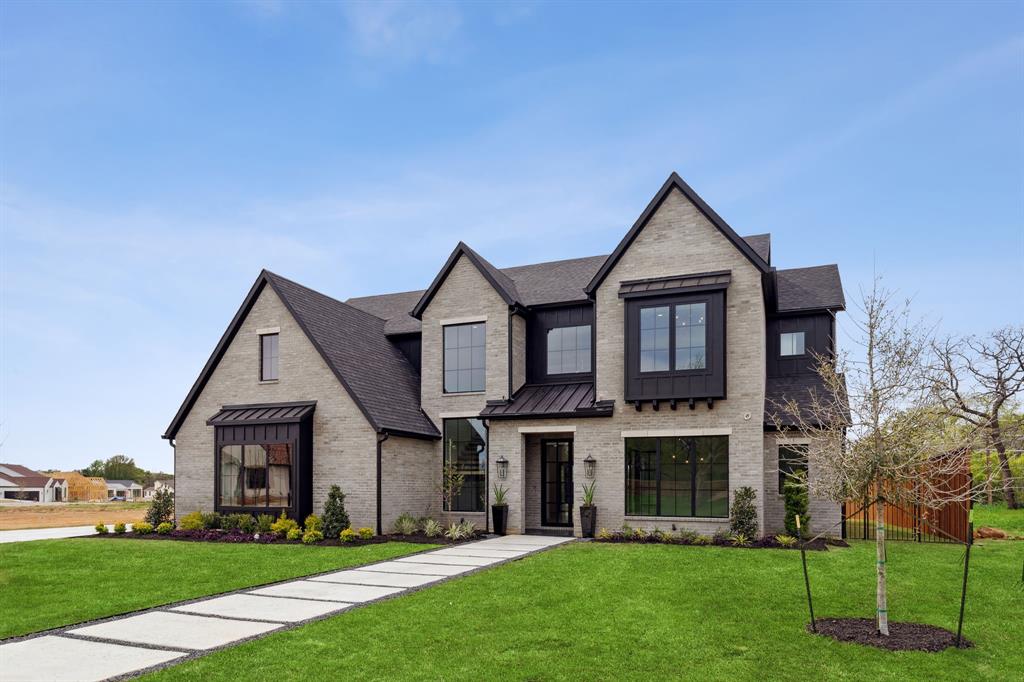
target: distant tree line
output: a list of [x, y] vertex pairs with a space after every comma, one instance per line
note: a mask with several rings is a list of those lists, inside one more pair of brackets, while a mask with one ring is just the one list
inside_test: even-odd
[[132, 480], [145, 486], [152, 484], [156, 480], [171, 479], [174, 475], [162, 472], [152, 472], [141, 468], [136, 465], [133, 458], [122, 455], [115, 455], [105, 460], [97, 459], [87, 467], [78, 471], [85, 476], [100, 477], [110, 480]]

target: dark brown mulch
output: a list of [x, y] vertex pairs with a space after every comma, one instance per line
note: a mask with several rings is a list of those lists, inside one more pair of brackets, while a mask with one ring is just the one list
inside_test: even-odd
[[819, 538], [813, 541], [785, 546], [780, 544], [773, 535], [752, 540], [743, 545], [734, 545], [728, 537], [720, 536], [709, 538], [707, 542], [701, 543], [676, 536], [668, 537], [662, 537], [649, 533], [641, 538], [631, 535], [626, 535], [620, 532], [615, 532], [609, 538], [595, 538], [595, 542], [610, 543], [639, 544], [661, 544], [727, 547], [741, 549], [783, 549], [798, 550], [802, 547], [809, 551], [826, 551], [828, 546], [849, 547], [848, 543], [839, 538]]
[[[817, 634], [830, 637], [842, 642], [852, 642], [894, 651], [914, 651], [937, 652], [956, 646], [956, 634], [936, 626], [918, 623], [904, 622], [889, 622], [890, 635], [885, 637], [878, 634], [875, 620], [863, 618], [820, 618], [816, 620]], [[974, 645], [965, 638], [961, 639], [961, 648], [969, 648]], [[806, 629], [811, 630], [810, 623]]]
[[[148, 540], [164, 540], [188, 542], [208, 542], [250, 544], [302, 544], [300, 540], [291, 541], [264, 533], [258, 541], [250, 534], [215, 530], [195, 531], [174, 530], [171, 534], [164, 535], [153, 533], [140, 535], [133, 533], [117, 534], [109, 533], [84, 536], [88, 538]], [[453, 545], [483, 539], [484, 535], [478, 533], [475, 536], [459, 540], [452, 540], [442, 536], [430, 538], [421, 533], [413, 535], [396, 535], [392, 534], [377, 536], [367, 539], [358, 538], [350, 542], [343, 542], [338, 539], [326, 539], [315, 544], [319, 546], [337, 546], [348, 547], [395, 542], [403, 542], [419, 544]]]

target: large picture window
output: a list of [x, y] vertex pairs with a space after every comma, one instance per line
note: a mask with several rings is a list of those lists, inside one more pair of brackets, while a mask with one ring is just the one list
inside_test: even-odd
[[626, 514], [636, 516], [703, 517], [728, 517], [729, 494], [728, 477], [728, 436], [707, 436], [698, 437], [626, 438]]
[[468, 324], [445, 326], [443, 330], [444, 358], [444, 393], [475, 392], [484, 391], [486, 375], [485, 354], [485, 322]]
[[487, 463], [486, 432], [481, 419], [446, 419], [443, 424], [444, 432], [444, 464], [446, 468], [452, 464], [463, 477], [462, 487], [447, 505], [445, 511], [462, 512], [484, 512], [485, 476]]
[[291, 443], [256, 445], [223, 445], [220, 450], [220, 507], [260, 507], [283, 508], [292, 507], [292, 474], [293, 452]]
[[579, 373], [586, 373], [591, 371], [591, 325], [578, 325], [580, 326], [564, 327], [549, 329], [547, 333], [547, 374], [552, 375]]

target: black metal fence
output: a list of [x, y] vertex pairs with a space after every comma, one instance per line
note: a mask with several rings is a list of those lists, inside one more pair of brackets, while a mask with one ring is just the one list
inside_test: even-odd
[[[889, 502], [885, 507], [884, 525], [887, 539], [897, 541], [934, 542], [939, 543], [965, 543], [970, 535], [968, 516], [970, 503], [951, 503], [939, 508], [931, 508], [920, 505], [913, 505], [906, 508]], [[876, 502], [865, 501], [858, 503], [847, 502], [842, 508], [843, 519], [842, 538], [872, 540], [876, 538]]]

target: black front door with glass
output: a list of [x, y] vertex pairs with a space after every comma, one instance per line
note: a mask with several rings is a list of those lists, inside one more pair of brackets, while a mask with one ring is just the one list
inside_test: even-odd
[[573, 469], [572, 440], [544, 440], [541, 444], [542, 455], [541, 468], [541, 494], [542, 516], [541, 521], [543, 526], [572, 526], [573, 482], [572, 473]]

